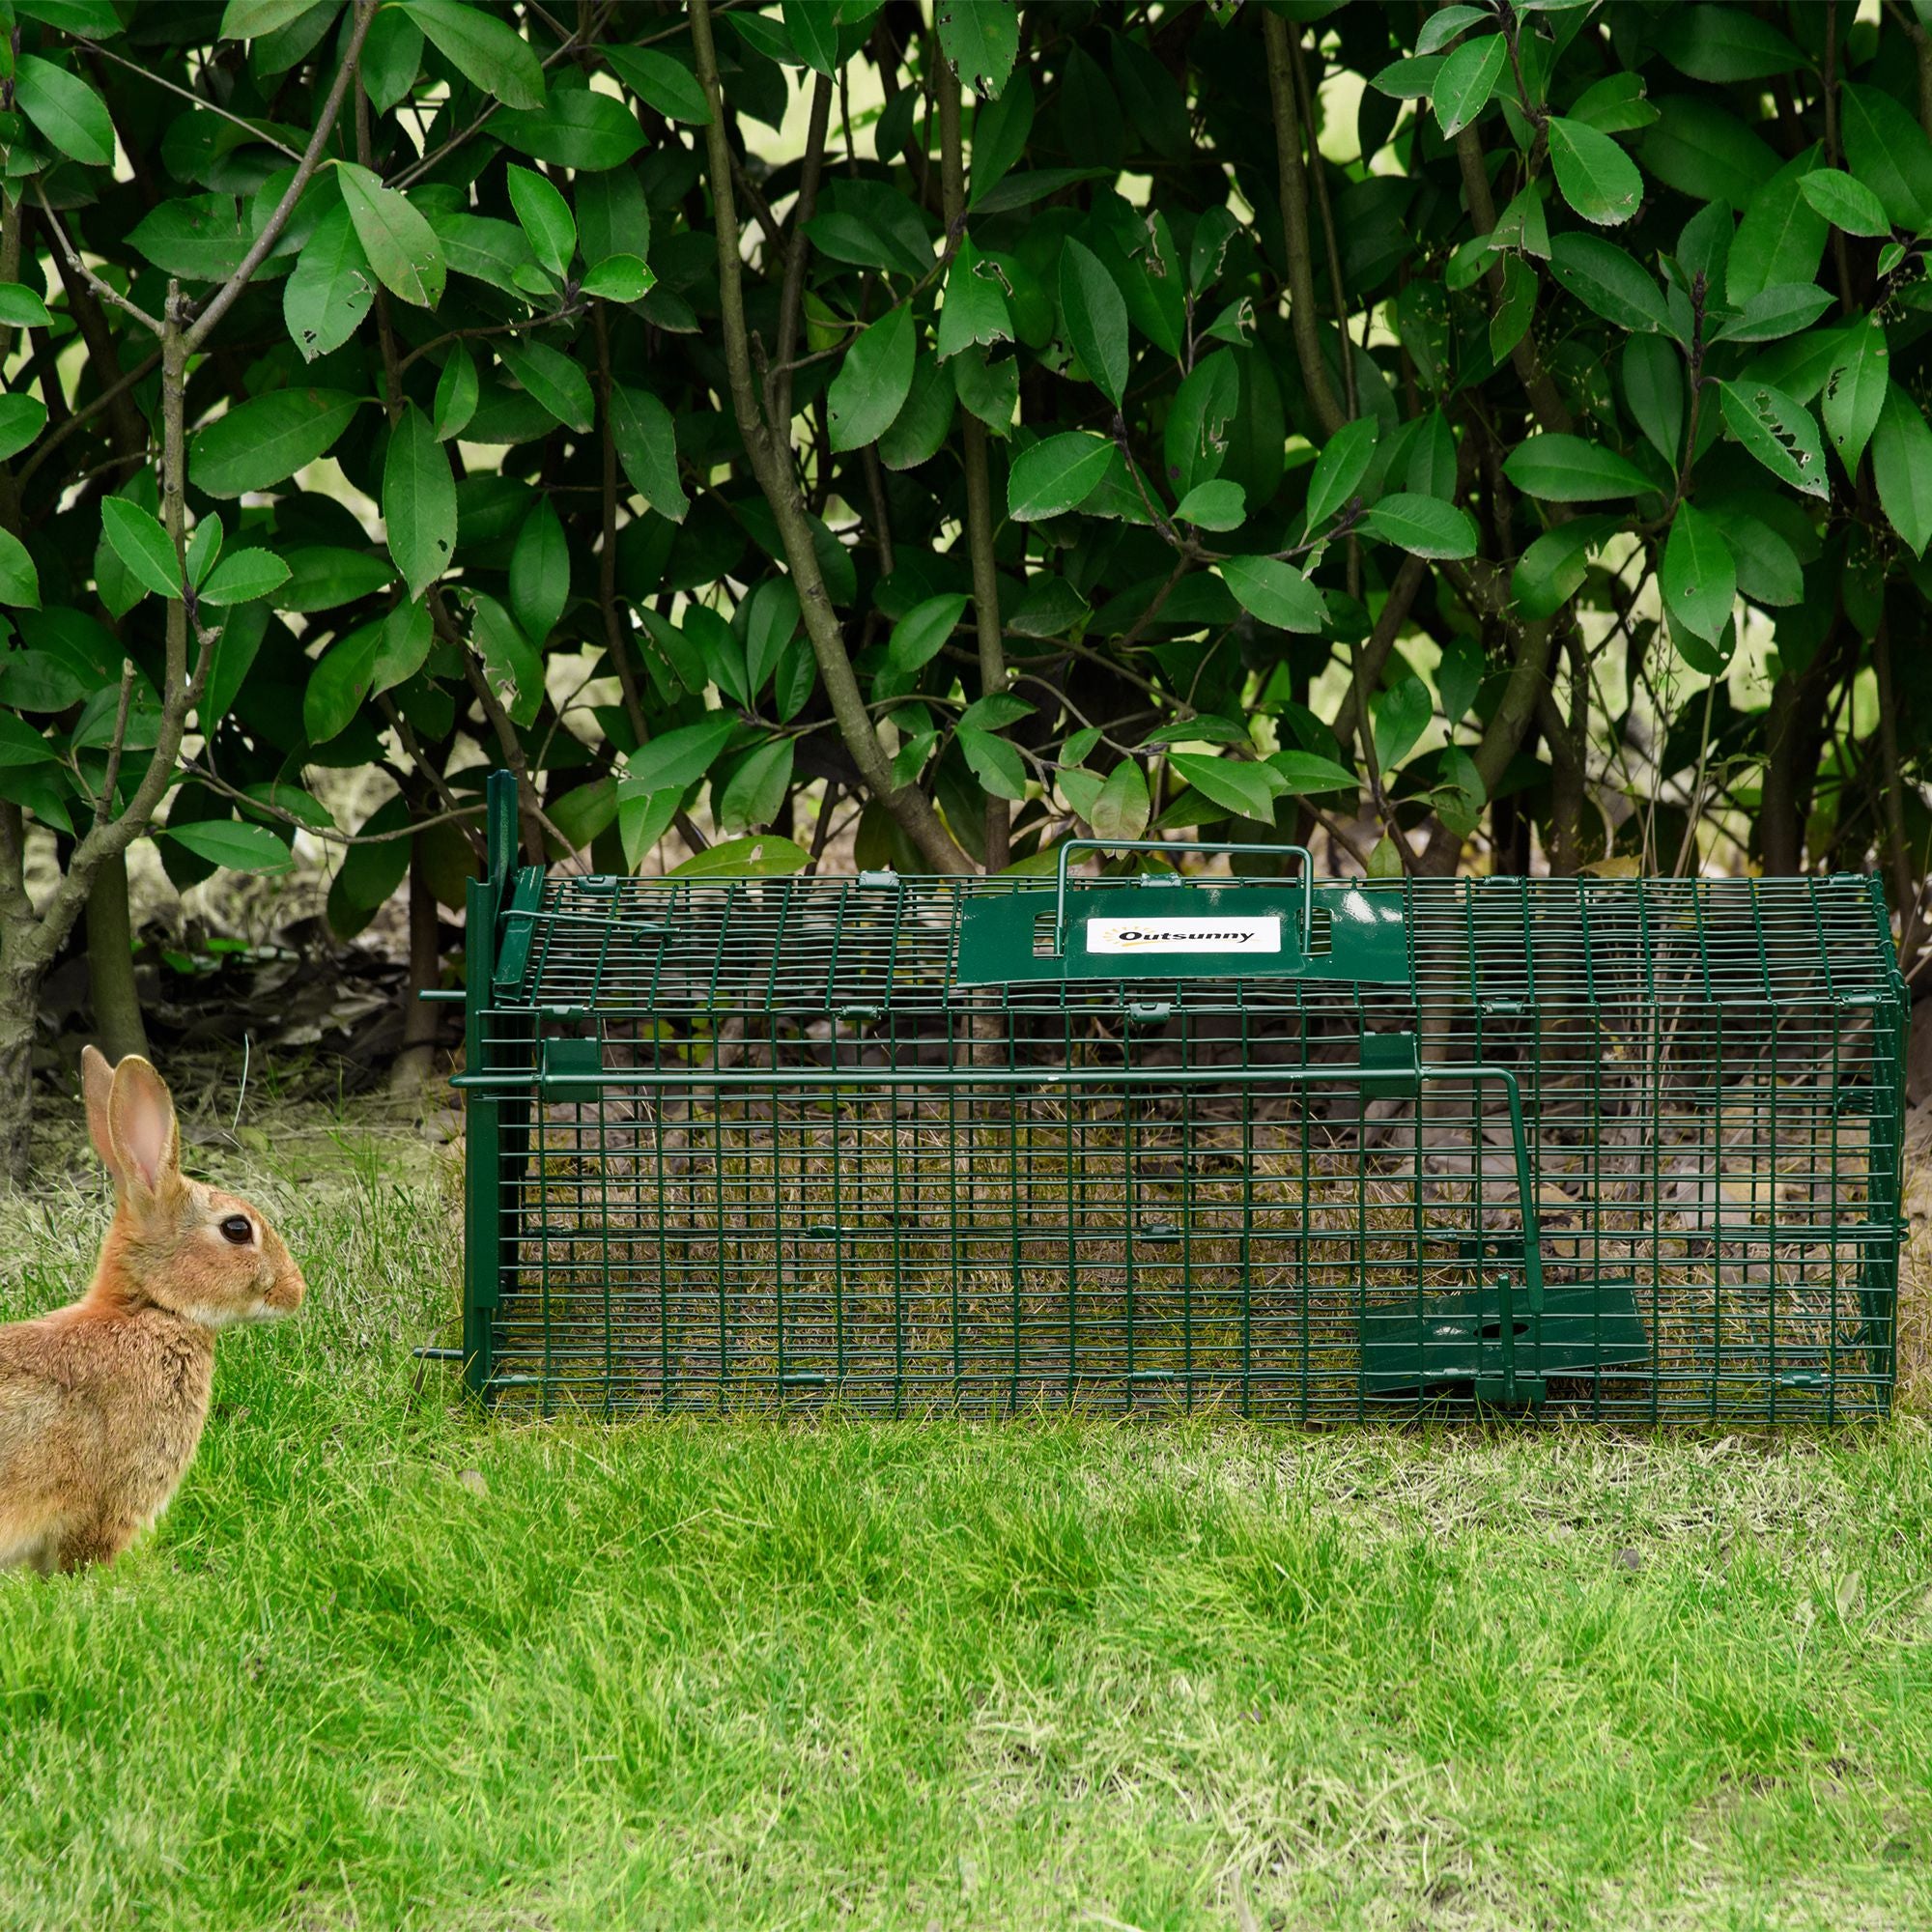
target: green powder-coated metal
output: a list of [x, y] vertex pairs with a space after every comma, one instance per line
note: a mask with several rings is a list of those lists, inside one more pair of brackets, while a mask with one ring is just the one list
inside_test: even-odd
[[750, 1408], [1199, 1410], [1318, 1423], [1418, 1409], [1658, 1420], [1836, 1421], [1882, 1413], [1894, 1384], [1906, 1001], [1876, 884], [1866, 879], [1314, 881], [1305, 852], [1241, 856], [1262, 873], [1070, 877], [1065, 847], [1057, 879], [549, 877], [517, 864], [514, 788], [492, 779], [490, 876], [471, 885], [466, 1006], [468, 1144], [465, 1356], [470, 1386], [506, 1407], [613, 1413]]

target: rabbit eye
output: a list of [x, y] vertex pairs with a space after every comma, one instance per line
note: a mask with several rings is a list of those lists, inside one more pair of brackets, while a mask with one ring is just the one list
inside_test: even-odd
[[226, 1240], [237, 1245], [248, 1244], [253, 1238], [253, 1225], [246, 1216], [237, 1214], [226, 1217], [219, 1223], [219, 1231]]

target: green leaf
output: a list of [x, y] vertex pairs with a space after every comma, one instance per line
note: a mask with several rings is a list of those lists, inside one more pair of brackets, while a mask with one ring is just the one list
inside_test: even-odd
[[19, 392], [0, 396], [0, 460], [10, 458], [33, 442], [44, 427], [47, 415], [45, 405], [39, 397]]
[[76, 161], [92, 166], [113, 166], [115, 155], [115, 131], [107, 106], [92, 87], [67, 71], [38, 56], [26, 54], [16, 60], [14, 78], [14, 102], [33, 126], [57, 150]]
[[559, 422], [583, 435], [594, 426], [594, 405], [588, 375], [579, 363], [547, 344], [528, 341], [514, 343], [498, 343], [497, 355], [528, 395]]
[[1297, 797], [1338, 790], [1354, 791], [1357, 787], [1357, 775], [1334, 761], [1315, 753], [1290, 749], [1272, 753], [1265, 762], [1276, 775], [1282, 795]]
[[336, 163], [343, 198], [370, 266], [382, 283], [407, 302], [434, 309], [444, 291], [446, 270], [441, 248], [426, 218], [400, 193], [384, 185], [371, 170], [344, 161]]
[[159, 828], [159, 833], [195, 857], [232, 871], [277, 872], [289, 869], [294, 865], [289, 847], [272, 832], [263, 825], [235, 820], [205, 820]]
[[304, 731], [311, 745], [326, 745], [337, 737], [352, 724], [368, 696], [373, 661], [381, 646], [382, 625], [368, 624], [333, 642], [312, 668], [303, 696], [302, 717]]
[[1168, 762], [1191, 787], [1211, 804], [1236, 815], [1264, 822], [1272, 822], [1275, 798], [1283, 792], [1278, 774], [1264, 763], [1237, 761], [1202, 753], [1174, 753]]
[[910, 392], [916, 361], [917, 336], [910, 303], [900, 303], [865, 330], [850, 346], [827, 395], [832, 448], [838, 453], [875, 442], [896, 418]]
[[617, 785], [617, 820], [627, 867], [635, 873], [669, 828], [682, 805], [683, 788], [670, 788], [652, 793], [626, 781]]
[[605, 257], [584, 274], [579, 287], [582, 295], [628, 304], [641, 300], [657, 283], [654, 271], [638, 256], [620, 253]]
[[1662, 182], [1697, 202], [1720, 201], [1742, 211], [1759, 186], [1778, 173], [1779, 161], [1775, 152], [1731, 112], [1710, 100], [1693, 95], [1659, 98], [1660, 121], [1646, 132], [1640, 151], [1645, 167]]
[[1512, 571], [1512, 597], [1521, 616], [1534, 620], [1552, 616], [1581, 586], [1586, 578], [1590, 553], [1623, 526], [1617, 517], [1577, 517], [1539, 536], [1524, 551]]
[[1017, 750], [1009, 741], [982, 728], [961, 724], [954, 735], [971, 770], [988, 793], [1014, 801], [1026, 799], [1026, 767]]
[[389, 112], [407, 97], [413, 86], [422, 65], [424, 37], [417, 24], [394, 7], [382, 7], [375, 16], [365, 41], [358, 74], [373, 109], [380, 114]]
[[1547, 125], [1549, 155], [1559, 189], [1570, 206], [1587, 220], [1599, 225], [1618, 225], [1633, 218], [1642, 199], [1643, 187], [1638, 169], [1612, 138], [1578, 121], [1553, 116]]
[[1626, 343], [1622, 362], [1625, 396], [1632, 415], [1648, 440], [1674, 471], [1679, 461], [1686, 410], [1684, 361], [1675, 347], [1656, 335], [1632, 335]]
[[1737, 440], [1775, 475], [1806, 494], [1829, 498], [1830, 488], [1818, 427], [1808, 410], [1787, 394], [1765, 384], [1721, 382], [1719, 385], [1723, 420]]
[[143, 588], [165, 600], [181, 598], [183, 591], [183, 567], [164, 526], [152, 514], [123, 497], [108, 497], [101, 501], [102, 529], [112, 550], [128, 573]]
[[513, 163], [506, 166], [506, 182], [511, 202], [526, 236], [538, 262], [560, 280], [566, 278], [577, 242], [576, 224], [566, 200], [550, 182], [533, 172]]
[[332, 353], [352, 338], [373, 303], [376, 281], [346, 202], [338, 201], [320, 217], [283, 288], [283, 314], [290, 337], [307, 361]]
[[682, 791], [706, 775], [738, 724], [734, 715], [721, 711], [709, 713], [697, 723], [660, 733], [631, 754], [626, 765], [626, 778], [650, 792], [675, 787]]
[[511, 613], [524, 636], [541, 647], [560, 619], [570, 598], [570, 558], [563, 526], [549, 497], [540, 495], [521, 528], [511, 555], [508, 583]]
[[1846, 83], [1840, 88], [1842, 134], [1849, 168], [1856, 180], [1873, 192], [1892, 226], [1922, 232], [1932, 221], [1932, 147], [1916, 117], [1889, 94], [1880, 88]]
[[546, 163], [589, 172], [603, 171], [628, 162], [644, 144], [644, 136], [633, 112], [620, 100], [603, 93], [580, 88], [555, 91], [538, 112], [499, 112], [487, 124], [491, 134], [522, 153]]
[[721, 829], [732, 832], [767, 827], [780, 814], [792, 780], [796, 742], [790, 737], [771, 741], [753, 750], [727, 781], [715, 806]]
[[611, 429], [621, 466], [633, 488], [655, 511], [674, 524], [682, 524], [691, 506], [679, 480], [673, 418], [661, 401], [650, 392], [612, 382], [610, 406]]
[[1596, 314], [1626, 329], [1641, 332], [1669, 329], [1668, 306], [1653, 278], [1627, 251], [1603, 238], [1568, 232], [1553, 238], [1550, 246], [1550, 271], [1553, 277]]
[[402, 0], [403, 7], [430, 41], [470, 83], [513, 109], [541, 109], [547, 101], [542, 68], [534, 49], [504, 20], [479, 7], [462, 4], [462, 0]]
[[801, 619], [801, 604], [796, 588], [788, 577], [766, 578], [753, 591], [747, 605], [745, 630], [745, 689], [748, 699], [755, 700], [772, 674], [783, 651], [798, 631]]
[[1502, 289], [1491, 320], [1489, 334], [1490, 355], [1498, 364], [1511, 354], [1525, 335], [1533, 320], [1538, 287], [1536, 275], [1525, 261], [1515, 255], [1507, 255], [1502, 263]]
[[448, 568], [455, 550], [457, 527], [455, 485], [447, 454], [427, 418], [413, 403], [406, 403], [389, 440], [383, 479], [383, 504], [389, 553], [401, 571], [412, 598], [419, 597]]
[[1321, 527], [1355, 495], [1366, 473], [1380, 433], [1380, 423], [1373, 416], [1361, 416], [1344, 425], [1324, 445], [1311, 471], [1305, 514], [1306, 528], [1310, 533]]
[[1319, 632], [1329, 619], [1322, 593], [1300, 572], [1282, 560], [1265, 556], [1236, 556], [1220, 561], [1218, 573], [1242, 607], [1264, 622], [1286, 631], [1307, 634]]
[[1094, 384], [1119, 411], [1124, 398], [1128, 368], [1127, 313], [1119, 286], [1097, 256], [1071, 237], [1063, 245], [1059, 273], [1059, 297], [1068, 345]]
[[1804, 56], [1786, 35], [1753, 15], [1747, 9], [1729, 4], [1684, 5], [1679, 2], [1663, 17], [1657, 44], [1667, 60], [1691, 78], [1719, 84], [1764, 78], [1791, 71], [1804, 64]]
[[1086, 815], [1097, 837], [1128, 840], [1139, 839], [1146, 831], [1151, 813], [1151, 800], [1145, 777], [1136, 758], [1124, 757], [1107, 777]]
[[1866, 238], [1888, 238], [1892, 228], [1877, 193], [1850, 174], [1836, 169], [1815, 169], [1800, 178], [1800, 188], [1805, 200], [1821, 215], [1847, 234]]
[[1379, 768], [1385, 775], [1401, 764], [1418, 742], [1434, 715], [1433, 699], [1420, 679], [1410, 672], [1380, 694], [1374, 707], [1374, 737]]
[[959, 722], [962, 725], [990, 730], [1002, 730], [1023, 718], [1037, 714], [1037, 707], [1009, 692], [991, 692], [971, 704], [960, 714]]
[[1424, 20], [1415, 43], [1415, 55], [1422, 58], [1438, 52], [1466, 28], [1492, 20], [1494, 16], [1485, 8], [1464, 4], [1444, 6]]
[[1660, 117], [1658, 109], [1647, 100], [1643, 76], [1634, 71], [1615, 72], [1592, 84], [1570, 107], [1570, 117], [1605, 134], [1636, 131], [1654, 125]]
[[1197, 485], [1184, 496], [1175, 512], [1176, 520], [1208, 530], [1226, 531], [1239, 527], [1245, 517], [1245, 494], [1240, 484], [1228, 480], [1211, 480]]
[[1806, 285], [1815, 279], [1829, 232], [1829, 223], [1813, 209], [1803, 187], [1817, 152], [1814, 148], [1797, 156], [1753, 194], [1729, 248], [1724, 274], [1724, 298], [1731, 305], [1745, 305], [1766, 291], [1781, 284]]
[[447, 440], [460, 435], [474, 414], [479, 399], [479, 382], [473, 360], [462, 343], [453, 344], [439, 380], [435, 399], [435, 425], [439, 440]]
[[910, 391], [901, 411], [879, 440], [878, 450], [881, 463], [895, 470], [910, 470], [930, 460], [944, 445], [955, 413], [956, 387], [953, 363], [941, 363], [930, 354], [919, 355]]
[[316, 0], [228, 0], [218, 30], [218, 38], [232, 40], [265, 38], [290, 25], [314, 7]]
[[1078, 506], [1094, 489], [1108, 469], [1115, 445], [1103, 439], [1086, 432], [1071, 432], [1048, 438], [1025, 450], [1012, 464], [1009, 484], [1009, 514], [1016, 521], [1037, 521], [1062, 514]]
[[1856, 477], [1864, 450], [1877, 423], [1890, 386], [1888, 341], [1883, 327], [1875, 316], [1866, 316], [1844, 331], [1841, 348], [1823, 387], [1822, 410], [1826, 430], [1849, 475]]
[[1013, 330], [999, 267], [980, 257], [969, 237], [962, 239], [947, 276], [937, 336], [936, 354], [942, 363], [971, 346], [1013, 340]]
[[1504, 65], [1508, 45], [1502, 34], [1497, 32], [1466, 41], [1443, 60], [1431, 89], [1432, 103], [1444, 139], [1450, 139], [1481, 114], [1492, 96]]
[[1832, 304], [1833, 298], [1815, 284], [1776, 284], [1747, 298], [1742, 311], [1715, 332], [1713, 340], [1750, 343], [1778, 339], [1808, 328]]
[[128, 236], [128, 242], [151, 263], [169, 273], [195, 280], [222, 280], [238, 271], [251, 240], [233, 196], [214, 194], [169, 200], [155, 208]]
[[0, 324], [14, 327], [49, 327], [52, 320], [41, 296], [20, 283], [0, 282]]
[[1679, 625], [1709, 643], [1718, 644], [1730, 622], [1737, 590], [1734, 559], [1720, 530], [1689, 501], [1679, 503], [1660, 567], [1660, 582], [1666, 607]]
[[670, 868], [665, 876], [679, 878], [784, 876], [800, 872], [811, 864], [810, 854], [795, 842], [769, 833], [716, 842], [702, 852]]
[[1382, 497], [1363, 518], [1361, 527], [1369, 534], [1390, 542], [1419, 557], [1442, 559], [1468, 558], [1476, 554], [1478, 533], [1469, 513], [1436, 497], [1411, 494], [1396, 494]]
[[480, 592], [468, 592], [472, 613], [471, 643], [483, 667], [484, 677], [515, 724], [526, 726], [533, 723], [545, 695], [542, 657], [522, 633], [506, 610], [494, 598]]
[[823, 0], [784, 0], [781, 10], [784, 25], [794, 47], [810, 69], [831, 78], [839, 67], [837, 8], [823, 4]]
[[1398, 99], [1416, 99], [1429, 98], [1445, 57], [1438, 55], [1425, 55], [1398, 60], [1383, 67], [1371, 77], [1369, 86], [1390, 98]]
[[1526, 438], [1504, 462], [1505, 476], [1526, 494], [1540, 499], [1569, 502], [1603, 500], [1654, 492], [1657, 486], [1628, 460], [1606, 447], [1571, 435], [1545, 433]]
[[1707, 517], [1721, 532], [1734, 559], [1739, 593], [1763, 606], [1789, 607], [1804, 602], [1804, 571], [1788, 541], [1770, 526], [1733, 501], [1715, 500], [1708, 505]]
[[1881, 504], [1894, 529], [1916, 557], [1922, 554], [1932, 534], [1932, 435], [1918, 405], [1895, 382], [1889, 386], [1872, 441], [1873, 473]]
[[286, 553], [291, 578], [275, 600], [278, 610], [301, 612], [335, 610], [385, 589], [394, 580], [395, 572], [387, 558], [365, 552], [330, 546], [304, 546]]
[[[17, 769], [52, 761], [59, 755], [42, 731], [8, 712], [0, 711], [0, 770]], [[0, 537], [9, 534], [0, 530]]]
[[496, 218], [444, 212], [434, 203], [427, 205], [432, 226], [442, 248], [446, 270], [483, 282], [527, 303], [519, 276], [540, 275], [521, 227]]
[[187, 582], [200, 587], [220, 555], [224, 534], [222, 522], [218, 514], [211, 512], [200, 520], [188, 538], [185, 558]]
[[936, 18], [941, 51], [954, 77], [983, 99], [998, 98], [1011, 73], [1018, 53], [1018, 14], [1014, 0], [936, 0]]
[[197, 592], [200, 604], [219, 607], [242, 604], [268, 597], [289, 580], [291, 570], [281, 557], [262, 548], [245, 548], [230, 554], [219, 562]]
[[696, 126], [708, 126], [712, 117], [701, 86], [691, 70], [669, 53], [644, 46], [605, 46], [600, 50], [608, 64], [636, 94], [667, 119]]
[[961, 622], [969, 599], [965, 595], [957, 593], [927, 598], [910, 609], [895, 625], [888, 643], [888, 661], [892, 668], [902, 672], [917, 670], [938, 654]]
[[37, 570], [29, 554], [17, 538], [8, 531], [0, 528], [0, 606], [39, 610], [41, 600]]
[[1031, 84], [1023, 71], [1016, 84], [1009, 86], [996, 99], [980, 103], [973, 122], [969, 208], [979, 206], [1024, 154], [1035, 117], [1035, 99]]
[[369, 666], [369, 693], [374, 696], [394, 688], [415, 674], [424, 665], [434, 641], [434, 626], [426, 602], [403, 603], [394, 607], [382, 626], [380, 639]]

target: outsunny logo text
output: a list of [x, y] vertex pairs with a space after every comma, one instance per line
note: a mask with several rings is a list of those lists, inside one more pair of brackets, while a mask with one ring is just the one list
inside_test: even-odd
[[1281, 919], [1277, 916], [1210, 919], [1160, 918], [1090, 920], [1086, 926], [1086, 945], [1089, 955], [1106, 955], [1220, 952], [1247, 953], [1279, 953], [1281, 950]]

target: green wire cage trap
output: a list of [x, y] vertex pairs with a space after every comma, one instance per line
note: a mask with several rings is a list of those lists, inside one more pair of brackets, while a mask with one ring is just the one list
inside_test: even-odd
[[1056, 881], [909, 878], [628, 879], [516, 868], [515, 788], [499, 774], [490, 784], [490, 869], [468, 901], [466, 1371], [472, 1387], [498, 1404], [613, 1412], [836, 1406], [872, 1411], [1215, 1408], [1259, 1418], [1321, 1422], [1417, 1409], [1560, 1410], [1602, 1418], [1833, 1421], [1883, 1412], [1894, 1382], [1905, 1002], [1880, 895], [1868, 879], [1315, 881], [1305, 851], [1235, 849], [1272, 875], [1074, 877], [1065, 845]]

